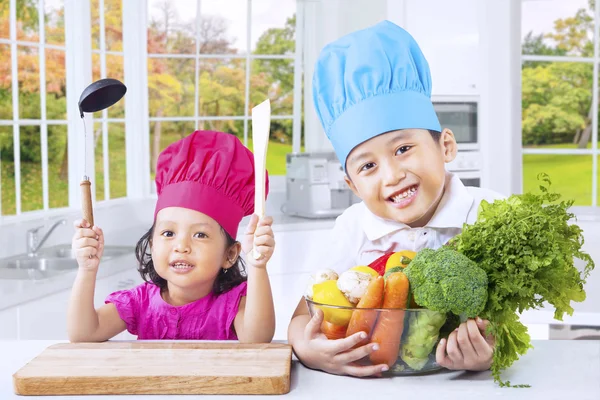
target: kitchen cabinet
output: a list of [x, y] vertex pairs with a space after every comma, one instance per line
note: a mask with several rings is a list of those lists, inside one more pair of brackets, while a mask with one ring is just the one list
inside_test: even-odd
[[307, 272], [300, 272], [302, 273], [282, 274], [271, 275], [270, 279], [274, 303], [276, 319], [276, 327], [274, 336], [274, 340], [287, 340], [287, 329], [292, 316], [297, 305], [301, 297], [304, 293], [310, 274]]
[[404, 7], [388, 7], [388, 19], [402, 26], [415, 38], [429, 63], [432, 77], [432, 96], [471, 96], [479, 94], [477, 86], [479, 73], [479, 12], [483, 2], [476, 0], [430, 0], [426, 1], [418, 0], [405, 0]]
[[0, 311], [0, 340], [16, 340], [18, 337], [18, 309], [15, 307]]
[[[66, 329], [67, 309], [71, 291], [67, 289], [43, 298], [8, 309], [0, 313], [0, 337], [24, 340], [38, 340], [42, 339], [59, 340], [68, 340]], [[133, 269], [97, 280], [94, 298], [94, 304], [96, 308], [104, 304], [104, 300], [108, 294], [118, 290], [130, 288], [140, 283], [141, 279], [137, 271]], [[126, 332], [117, 338], [121, 339], [134, 338]]]

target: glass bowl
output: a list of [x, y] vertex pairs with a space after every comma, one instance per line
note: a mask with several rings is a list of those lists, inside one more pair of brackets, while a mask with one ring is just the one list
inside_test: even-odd
[[437, 345], [440, 339], [446, 336], [459, 325], [459, 321], [455, 318], [442, 313], [425, 309], [386, 309], [382, 308], [366, 309], [321, 304], [305, 298], [311, 317], [318, 307], [324, 314], [324, 320], [321, 326], [321, 331], [330, 339], [340, 339], [361, 330], [365, 331], [369, 336], [360, 345], [372, 342], [377, 342], [381, 348], [356, 363], [360, 365], [386, 364], [391, 368], [383, 375], [411, 375], [428, 373], [442, 369], [435, 361], [435, 356]]

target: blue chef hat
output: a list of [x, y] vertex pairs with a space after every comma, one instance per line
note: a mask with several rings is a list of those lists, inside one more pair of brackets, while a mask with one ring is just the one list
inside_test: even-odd
[[428, 64], [414, 38], [402, 28], [388, 21], [383, 21], [371, 27], [351, 33], [327, 45], [322, 51], [316, 64], [313, 79], [313, 99], [317, 113], [341, 163], [345, 167], [347, 156], [354, 147], [382, 133], [400, 129], [417, 128], [442, 131], [431, 101], [431, 78]]

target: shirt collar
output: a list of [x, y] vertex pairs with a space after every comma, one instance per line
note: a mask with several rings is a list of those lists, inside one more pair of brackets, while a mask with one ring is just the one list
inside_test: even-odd
[[[474, 198], [468, 191], [461, 181], [459, 177], [454, 174], [447, 172], [446, 177], [445, 191], [436, 211], [431, 219], [425, 226], [428, 228], [457, 228], [462, 229], [464, 223], [466, 223], [469, 212], [474, 202]], [[363, 214], [361, 220], [361, 225], [368, 239], [372, 241], [376, 240], [393, 232], [405, 229], [411, 229], [408, 225], [394, 221], [381, 218], [373, 214], [363, 203]]]

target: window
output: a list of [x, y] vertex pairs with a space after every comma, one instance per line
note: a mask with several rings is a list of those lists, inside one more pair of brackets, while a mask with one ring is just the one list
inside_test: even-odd
[[555, 190], [563, 194], [564, 198], [572, 198], [578, 206], [598, 206], [598, 182], [599, 178], [598, 163], [598, 65], [600, 58], [598, 43], [599, 4], [589, 0], [560, 0], [522, 1], [522, 109], [523, 181], [524, 191], [537, 189], [537, 175], [542, 172], [549, 174]]
[[148, 80], [151, 178], [153, 178], [158, 155], [166, 146], [198, 129], [226, 131], [237, 136], [252, 150], [251, 108], [268, 98], [271, 100], [271, 133], [267, 166], [271, 175], [285, 175], [285, 154], [292, 152], [292, 143], [300, 148], [301, 96], [300, 71], [295, 70], [300, 61], [296, 53], [296, 0], [192, 0], [182, 1], [148, 0]]
[[64, 207], [68, 206], [68, 169], [64, 16], [64, 0], [0, 0], [0, 106], [0, 216], [18, 215], [24, 212]]
[[[88, 140], [94, 140], [94, 161], [95, 179], [96, 201], [108, 200], [127, 196], [125, 131], [125, 103], [127, 95], [114, 105], [100, 112], [94, 113], [93, 131], [88, 133]], [[113, 78], [124, 82], [124, 64], [122, 18], [122, 0], [90, 0], [91, 18], [92, 50], [92, 81], [104, 78]]]

